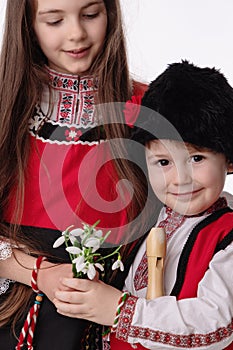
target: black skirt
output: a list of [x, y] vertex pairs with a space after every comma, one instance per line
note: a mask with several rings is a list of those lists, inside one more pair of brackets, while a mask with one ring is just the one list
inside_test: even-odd
[[[54, 305], [45, 295], [44, 297], [39, 312], [35, 329], [33, 345], [35, 350], [78, 350], [90, 348], [99, 349], [100, 345], [96, 345], [101, 340], [93, 337], [96, 344], [86, 347], [86, 336], [90, 338], [89, 330], [90, 322], [75, 318], [68, 317], [58, 314]], [[56, 249], [52, 248], [54, 242], [61, 234], [61, 232], [48, 229], [43, 229], [32, 227], [23, 227], [23, 233], [32, 239], [35, 239], [36, 248], [51, 255], [50, 261], [55, 262], [71, 263], [64, 246], [60, 247]], [[0, 327], [0, 350], [14, 350], [17, 344], [17, 340], [13, 334], [10, 324], [4, 327]], [[31, 305], [33, 305], [36, 294], [34, 292], [29, 305], [26, 309], [24, 304], [21, 308], [25, 308], [25, 315], [21, 321], [16, 325], [16, 334], [19, 336]], [[4, 300], [11, 291], [10, 288], [6, 294], [1, 295], [0, 302]], [[27, 350], [27, 345], [21, 349], [23, 350]]]

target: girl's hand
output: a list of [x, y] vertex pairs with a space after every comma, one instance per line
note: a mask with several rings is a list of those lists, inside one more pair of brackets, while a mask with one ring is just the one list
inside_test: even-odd
[[[71, 279], [73, 275], [72, 270], [72, 264], [54, 264], [46, 261], [42, 261], [40, 269], [38, 273], [37, 284], [39, 289], [40, 289], [52, 302], [55, 297], [55, 291], [60, 289], [64, 290], [65, 286], [61, 283], [62, 278], [66, 277]], [[66, 287], [66, 290], [70, 289]]]
[[91, 281], [86, 279], [68, 278], [64, 278], [62, 281], [64, 288], [73, 290], [56, 291], [54, 300], [53, 301], [59, 313], [66, 316], [85, 319], [104, 325], [113, 325], [114, 320], [119, 299], [120, 299], [122, 292], [98, 280]]

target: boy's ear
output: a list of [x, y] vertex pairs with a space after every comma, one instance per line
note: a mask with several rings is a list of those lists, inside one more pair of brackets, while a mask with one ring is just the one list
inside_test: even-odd
[[227, 174], [232, 174], [233, 172], [233, 163], [232, 162], [228, 162], [227, 170]]

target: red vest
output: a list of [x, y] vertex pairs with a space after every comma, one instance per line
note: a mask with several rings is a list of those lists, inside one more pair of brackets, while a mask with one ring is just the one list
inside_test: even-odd
[[[197, 225], [193, 230], [189, 237], [181, 254], [178, 266], [177, 279], [171, 294], [177, 296], [178, 301], [180, 299], [196, 297], [198, 284], [204, 275], [214, 254], [218, 251], [225, 248], [233, 239], [233, 213], [227, 207], [212, 214]], [[119, 340], [115, 338], [115, 334], [113, 333], [110, 340], [111, 350], [132, 350], [131, 344]], [[137, 345], [137, 350], [147, 349], [137, 343]], [[227, 350], [233, 350], [233, 343], [224, 349]], [[233, 320], [229, 326], [233, 331]], [[206, 342], [211, 341], [206, 334]], [[226, 328], [226, 337], [228, 336]], [[197, 343], [200, 340], [196, 338]]]

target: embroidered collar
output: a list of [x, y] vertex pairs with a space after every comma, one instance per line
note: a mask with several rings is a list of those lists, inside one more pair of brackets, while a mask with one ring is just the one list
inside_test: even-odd
[[205, 211], [196, 215], [189, 216], [187, 215], [183, 215], [176, 212], [170, 208], [165, 206], [166, 214], [166, 218], [159, 223], [158, 227], [164, 227], [166, 230], [167, 240], [171, 237], [178, 227], [180, 227], [183, 222], [188, 218], [192, 218], [197, 217], [208, 215], [227, 206], [227, 202], [225, 197], [220, 197], [212, 206]]
[[96, 91], [98, 88], [98, 80], [92, 76], [83, 76], [81, 77], [77, 75], [73, 75], [69, 74], [56, 72], [56, 71], [46, 66], [46, 69], [49, 75], [50, 79], [50, 85], [56, 90], [67, 92], [77, 92], [75, 93], [89, 92]]
[[[227, 207], [227, 202], [224, 197], [220, 197], [212, 206], [203, 213], [195, 216], [186, 216], [179, 214], [171, 209], [172, 208], [165, 207], [167, 215], [165, 219], [160, 222], [158, 226], [161, 227], [165, 227], [166, 231], [167, 241], [171, 237], [178, 227], [187, 219], [210, 214], [223, 208]], [[147, 287], [148, 283], [148, 272], [147, 257], [145, 252], [140, 263], [137, 268], [134, 278], [134, 286], [137, 291]]]

